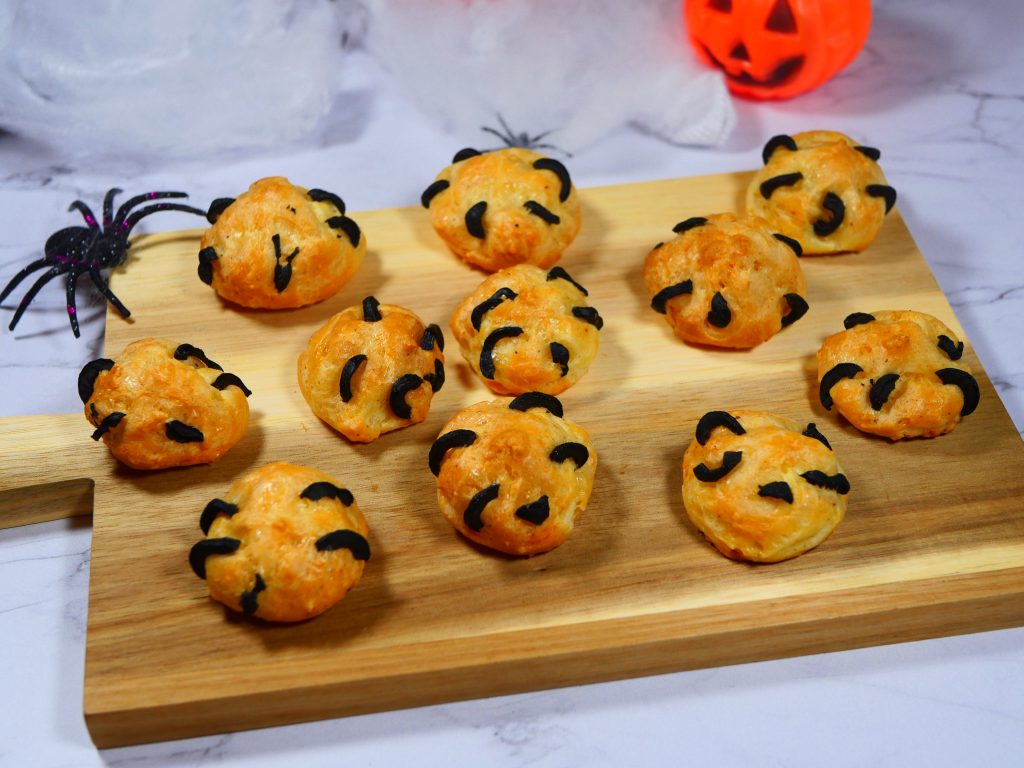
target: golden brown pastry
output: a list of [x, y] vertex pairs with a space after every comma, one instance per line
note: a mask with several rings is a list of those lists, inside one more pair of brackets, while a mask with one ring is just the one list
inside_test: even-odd
[[805, 254], [826, 254], [863, 250], [872, 243], [896, 200], [896, 191], [890, 186], [877, 162], [881, 153], [875, 148], [860, 145], [842, 133], [830, 131], [813, 131], [795, 134], [774, 136], [766, 145], [763, 154], [765, 165], [755, 175], [748, 188], [746, 198], [747, 212], [765, 218], [773, 229], [801, 243]]
[[96, 428], [92, 435], [94, 440], [102, 439], [116, 458], [128, 466], [138, 469], [157, 469], [214, 462], [238, 442], [247, 428], [249, 412], [247, 397], [251, 393], [236, 375], [224, 372], [220, 365], [206, 357], [202, 349], [164, 339], [146, 338], [129, 344], [116, 361], [104, 358], [91, 361], [79, 372], [78, 387], [88, 421]]
[[198, 275], [223, 298], [245, 307], [269, 309], [295, 308], [311, 304], [332, 296], [348, 282], [362, 263], [366, 248], [366, 241], [355, 221], [345, 215], [345, 204], [338, 195], [319, 189], [307, 189], [293, 185], [284, 177], [268, 177], [257, 181], [237, 199], [221, 198], [211, 204], [208, 217], [212, 225], [203, 235], [200, 245]]
[[326, 473], [309, 467], [276, 462], [251, 471], [234, 482], [224, 497], [211, 500], [201, 514], [200, 526], [206, 538], [193, 545], [188, 559], [196, 575], [206, 580], [211, 598], [236, 611], [274, 622], [297, 622], [317, 616], [336, 604], [359, 581], [370, 555], [367, 524], [352, 494]]
[[400, 306], [381, 304], [371, 295], [358, 306], [352, 306], [333, 316], [310, 339], [306, 349], [298, 358], [298, 382], [303, 395], [315, 414], [354, 442], [371, 442], [384, 433], [422, 422], [428, 414], [433, 394], [440, 390], [445, 380], [442, 331], [435, 323], [427, 326], [412, 312]]
[[499, 400], [475, 404], [457, 414], [443, 429], [430, 450], [428, 463], [437, 480], [437, 499], [443, 515], [454, 528], [474, 542], [508, 554], [533, 555], [553, 549], [568, 539], [579, 515], [587, 505], [596, 472], [597, 456], [586, 430], [562, 418], [562, 405], [555, 397], [540, 393], [525, 393], [510, 402]]
[[548, 271], [525, 264], [504, 269], [490, 276], [471, 294], [458, 305], [451, 318], [451, 326], [465, 360], [494, 393], [512, 395], [535, 391], [557, 395], [582, 378], [597, 355], [602, 318], [587, 302], [587, 291], [559, 266]]
[[933, 437], [951, 431], [963, 417], [975, 411], [980, 398], [979, 386], [962, 359], [964, 345], [948, 327], [932, 316], [914, 311], [877, 311], [870, 313], [853, 313], [844, 320], [845, 330], [827, 338], [817, 354], [820, 402], [829, 411], [834, 404], [838, 411], [859, 430], [896, 440], [913, 437]]
[[489, 272], [521, 263], [530, 263], [545, 269], [555, 263], [577, 235], [581, 221], [581, 208], [578, 196], [563, 164], [527, 149], [511, 147], [482, 153], [469, 148], [461, 150], [423, 193], [420, 201], [430, 212], [434, 229], [460, 259]]
[[664, 314], [678, 336], [685, 341], [728, 348], [750, 348], [762, 343], [803, 316], [808, 310], [806, 281], [799, 263], [800, 247], [798, 243], [771, 230], [763, 219], [723, 213], [706, 217], [693, 217], [675, 225], [675, 239], [657, 245], [646, 257], [643, 273], [653, 309]]
[[776, 562], [800, 555], [821, 543], [844, 517], [850, 485], [826, 438], [810, 423], [803, 429], [795, 422], [763, 411], [710, 411], [698, 421], [696, 436], [684, 453], [682, 494], [686, 512], [693, 523], [721, 553], [733, 559], [760, 562]]

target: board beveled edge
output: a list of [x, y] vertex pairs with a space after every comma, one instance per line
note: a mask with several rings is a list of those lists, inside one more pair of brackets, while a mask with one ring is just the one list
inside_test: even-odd
[[[87, 662], [84, 702], [85, 723], [98, 749], [247, 730], [668, 673], [891, 644], [1024, 626], [1024, 566], [957, 576], [949, 576], [753, 602], [744, 618], [735, 617], [735, 606], [724, 605], [540, 629], [505, 632], [476, 638], [436, 641], [397, 651], [392, 648], [363, 653], [371, 663], [357, 666], [367, 674], [320, 685], [199, 698], [173, 703], [105, 708], [103, 681], [90, 678]], [[120, 692], [113, 692], [109, 701], [120, 701]]]

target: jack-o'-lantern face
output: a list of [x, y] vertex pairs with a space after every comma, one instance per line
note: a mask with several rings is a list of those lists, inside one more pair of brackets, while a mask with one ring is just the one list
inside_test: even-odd
[[702, 57], [724, 71], [729, 89], [738, 95], [762, 99], [791, 97], [820, 85], [850, 62], [864, 44], [870, 25], [870, 0], [686, 0], [686, 19], [691, 40]]

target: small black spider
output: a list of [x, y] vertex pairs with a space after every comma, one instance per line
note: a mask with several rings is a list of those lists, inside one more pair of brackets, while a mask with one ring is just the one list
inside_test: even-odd
[[113, 187], [104, 196], [102, 229], [88, 206], [78, 199], [69, 206], [68, 211], [79, 210], [87, 226], [68, 227], [51, 234], [44, 246], [44, 257], [29, 264], [13, 277], [0, 294], [0, 304], [31, 272], [50, 267], [30, 288], [19, 303], [9, 327], [12, 332], [28, 306], [42, 287], [57, 275], [66, 274], [67, 311], [72, 331], [76, 338], [80, 335], [75, 294], [78, 278], [84, 274], [88, 275], [102, 295], [126, 318], [130, 316], [130, 312], [111, 291], [101, 270], [118, 266], [125, 261], [130, 244], [127, 239], [135, 225], [147, 215], [164, 210], [176, 210], [207, 216], [207, 211], [177, 203], [156, 203], [131, 212], [132, 208], [144, 202], [159, 199], [188, 197], [184, 192], [150, 192], [130, 198], [120, 206], [115, 214], [113, 210], [114, 197], [123, 191]]
[[501, 131], [492, 127], [482, 126], [481, 130], [496, 136], [502, 140], [507, 147], [515, 147], [533, 150], [540, 149], [551, 149], [572, 158], [571, 153], [565, 151], [554, 145], [540, 142], [553, 131], [548, 131], [532, 136], [525, 132], [517, 133], [511, 129], [499, 112], [497, 118], [501, 126]]

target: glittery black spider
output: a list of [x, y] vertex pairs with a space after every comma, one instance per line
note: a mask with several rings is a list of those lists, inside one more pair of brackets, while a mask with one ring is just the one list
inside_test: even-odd
[[502, 130], [482, 125], [481, 130], [492, 134], [500, 139], [508, 147], [516, 147], [533, 150], [540, 149], [548, 149], [557, 151], [571, 158], [571, 153], [565, 151], [554, 145], [540, 142], [553, 131], [548, 131], [532, 136], [525, 132], [515, 133], [499, 112], [497, 116]]
[[184, 192], [150, 192], [130, 198], [114, 212], [114, 197], [123, 191], [113, 187], [104, 196], [102, 229], [90, 208], [80, 200], [74, 201], [67, 210], [80, 212], [87, 226], [69, 226], [52, 234], [44, 245], [44, 257], [29, 264], [13, 277], [0, 294], [0, 304], [30, 274], [41, 269], [48, 268], [27, 291], [18, 305], [9, 327], [13, 331], [26, 309], [44, 285], [58, 275], [65, 274], [68, 318], [75, 337], [80, 336], [75, 295], [77, 281], [83, 274], [88, 275], [101, 294], [126, 318], [130, 316], [130, 312], [111, 291], [101, 270], [118, 266], [125, 261], [130, 244], [127, 239], [135, 225], [149, 214], [165, 210], [177, 210], [205, 216], [207, 211], [177, 203], [156, 203], [132, 211], [138, 204], [159, 199], [188, 197]]

